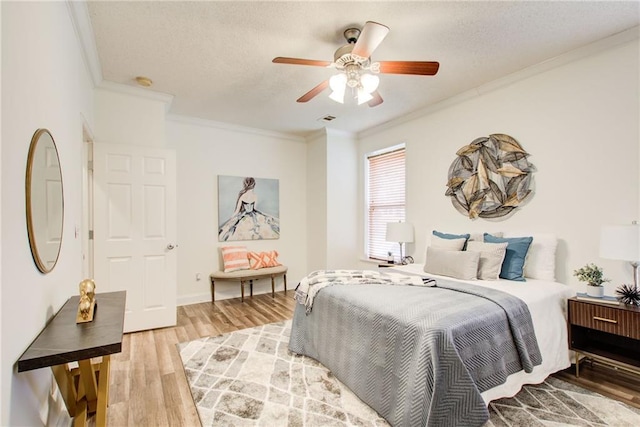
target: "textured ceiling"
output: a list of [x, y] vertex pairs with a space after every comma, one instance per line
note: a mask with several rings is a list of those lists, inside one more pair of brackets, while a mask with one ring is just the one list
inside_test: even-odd
[[[640, 25], [640, 2], [531, 1], [355, 2], [275, 1], [139, 2], [89, 1], [88, 6], [104, 80], [127, 85], [135, 85], [134, 76], [143, 75], [153, 79], [153, 90], [175, 96], [169, 113], [265, 130], [305, 135], [325, 126], [351, 132], [358, 132], [399, 117], [595, 41]], [[381, 74], [379, 90], [385, 102], [376, 108], [351, 104], [340, 105], [329, 99], [327, 90], [304, 105], [295, 100], [336, 71], [324, 68], [271, 63], [276, 55], [332, 61], [335, 49], [346, 43], [342, 33], [348, 27], [360, 27], [368, 20], [384, 23], [392, 30], [372, 56], [373, 60], [440, 61], [440, 70], [434, 77]], [[338, 117], [329, 124], [317, 120], [327, 114]]]

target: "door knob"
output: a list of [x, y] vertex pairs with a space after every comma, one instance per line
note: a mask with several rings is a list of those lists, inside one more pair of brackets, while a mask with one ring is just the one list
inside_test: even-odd
[[170, 243], [167, 245], [167, 249], [170, 250], [172, 250], [177, 247], [179, 246], [177, 245], [174, 246], [174, 245]]

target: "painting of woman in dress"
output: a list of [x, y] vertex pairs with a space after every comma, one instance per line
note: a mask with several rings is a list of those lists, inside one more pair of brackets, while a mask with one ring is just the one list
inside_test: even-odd
[[[280, 231], [279, 224], [279, 197], [278, 180], [247, 177], [219, 176], [218, 182], [219, 200], [219, 241], [257, 240], [266, 239], [278, 239]], [[260, 200], [257, 196], [260, 192]]]

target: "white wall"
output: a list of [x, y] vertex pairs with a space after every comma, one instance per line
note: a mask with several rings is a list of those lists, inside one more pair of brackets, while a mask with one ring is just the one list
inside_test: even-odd
[[[556, 274], [559, 281], [579, 285], [571, 272], [588, 262], [595, 262], [603, 267], [607, 276], [614, 279], [608, 288], [609, 293], [621, 283], [631, 281], [630, 269], [625, 263], [600, 259], [598, 253], [600, 227], [605, 224], [623, 224], [639, 218], [639, 189], [638, 175], [640, 135], [638, 41], [634, 40], [594, 54], [439, 110], [406, 123], [369, 133], [361, 139], [360, 154], [405, 141], [407, 148], [407, 219], [415, 224], [416, 242], [407, 248], [418, 262], [424, 260], [425, 236], [433, 229], [453, 232], [505, 230], [555, 233], [560, 240]], [[475, 139], [492, 133], [506, 133], [516, 138], [531, 155], [529, 160], [538, 168], [534, 175], [535, 193], [531, 201], [506, 220], [495, 222], [480, 219], [473, 221], [458, 213], [445, 195], [448, 169], [458, 149]]]
[[[219, 247], [228, 244], [246, 245], [248, 249], [254, 251], [276, 250], [280, 253], [279, 261], [288, 266], [288, 289], [293, 289], [295, 285], [307, 272], [307, 228], [306, 146], [303, 141], [265, 132], [245, 130], [194, 121], [168, 120], [166, 124], [167, 146], [176, 150], [177, 165], [178, 223], [178, 305], [202, 301], [210, 301], [211, 296], [209, 278], [210, 273], [220, 268]], [[279, 179], [280, 205], [280, 238], [275, 240], [265, 240], [230, 242], [218, 242], [217, 175], [248, 176]], [[238, 282], [226, 282], [216, 281], [216, 300], [241, 296]], [[254, 282], [254, 293], [271, 292], [270, 280], [266, 279]], [[277, 289], [282, 289], [282, 281], [277, 281]], [[196, 280], [196, 273], [201, 273], [201, 280]]]
[[[1, 384], [0, 425], [23, 426], [53, 425], [70, 422], [53, 385], [52, 372], [46, 368], [17, 374], [15, 362], [70, 295], [77, 293], [77, 285], [82, 278], [81, 239], [75, 236], [76, 227], [80, 228], [82, 220], [81, 199], [81, 165], [83, 117], [92, 125], [92, 84], [84, 63], [66, 2], [2, 2], [2, 154], [1, 293]], [[27, 236], [24, 187], [27, 156], [31, 138], [37, 127], [50, 129], [57, 145], [62, 169], [64, 198], [64, 224], [61, 250], [57, 265], [51, 273], [46, 275], [39, 273], [32, 259]]]
[[358, 195], [357, 140], [352, 134], [326, 129], [307, 140], [307, 174], [308, 210], [307, 223], [308, 237], [307, 244], [308, 272], [320, 269], [349, 269], [358, 267], [358, 260], [354, 255], [357, 250], [357, 215]]
[[327, 268], [327, 194], [328, 190], [327, 183], [327, 138], [326, 131], [322, 131], [307, 140], [307, 169], [306, 178], [308, 198], [307, 207], [307, 226], [308, 238], [305, 244], [308, 256], [308, 267], [310, 271]]
[[327, 130], [327, 147], [325, 171], [326, 179], [325, 183], [326, 203], [326, 227], [327, 231], [326, 240], [326, 264], [323, 268], [336, 269], [334, 268], [349, 269], [357, 268], [358, 260], [352, 256], [358, 249], [357, 230], [358, 218], [357, 214], [358, 198], [358, 170], [357, 141], [355, 137], [348, 134]]
[[[2, 362], [3, 358], [2, 353], [2, 341], [0, 337], [0, 402], [3, 402], [4, 379], [4, 365]], [[0, 307], [2, 307], [2, 245], [0, 244]], [[2, 144], [0, 144], [0, 200], [2, 200]], [[0, 242], [2, 241], [2, 211], [0, 208]], [[0, 5], [0, 35], [2, 30], [2, 8]], [[2, 422], [4, 412], [0, 403], [0, 422]], [[0, 120], [0, 137], [2, 134], [2, 120]], [[0, 331], [2, 331], [2, 317], [0, 314]], [[0, 84], [0, 96], [2, 91], [2, 84]], [[2, 61], [0, 56], [0, 66]], [[0, 114], [1, 112], [1, 105], [0, 107]]]
[[[163, 147], [176, 150], [177, 167], [177, 208], [178, 278], [177, 301], [179, 305], [211, 300], [209, 274], [219, 268], [219, 243], [217, 237], [217, 175], [250, 176], [279, 179], [281, 239], [238, 243], [256, 251], [275, 249], [280, 253], [280, 261], [289, 266], [288, 281], [291, 287], [306, 273], [306, 250], [299, 250], [306, 245], [306, 146], [301, 139], [250, 129], [228, 126], [202, 120], [174, 116], [168, 120], [166, 114], [166, 98], [142, 91], [135, 93], [115, 92], [112, 86], [96, 90], [95, 105], [96, 121], [94, 135], [97, 142]], [[240, 297], [240, 288], [236, 282], [227, 283], [216, 281], [216, 299]], [[259, 280], [254, 283], [254, 293], [270, 292], [270, 280]], [[282, 282], [277, 281], [278, 288], [282, 289]]]
[[164, 99], [153, 96], [153, 92], [149, 92], [149, 97], [145, 97], [145, 91], [141, 89], [135, 93], [119, 93], [109, 89], [95, 89], [95, 121], [94, 134], [95, 142], [101, 142], [115, 144], [126, 144], [143, 146], [166, 147], [165, 126], [165, 120], [168, 98]]

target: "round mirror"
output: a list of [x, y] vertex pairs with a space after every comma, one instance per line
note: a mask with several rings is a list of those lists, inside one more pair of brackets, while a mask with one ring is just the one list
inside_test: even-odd
[[38, 269], [43, 273], [48, 273], [53, 269], [57, 261], [60, 251], [63, 227], [63, 191], [61, 171], [57, 149], [52, 136], [47, 129], [37, 129], [32, 138], [28, 155], [26, 177], [26, 205], [28, 236], [34, 261]]

